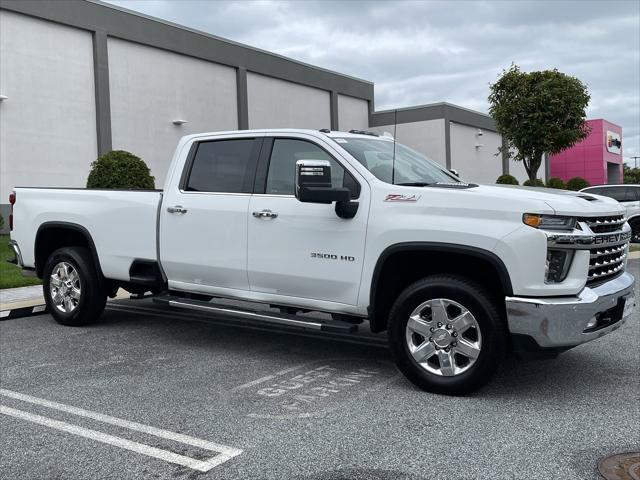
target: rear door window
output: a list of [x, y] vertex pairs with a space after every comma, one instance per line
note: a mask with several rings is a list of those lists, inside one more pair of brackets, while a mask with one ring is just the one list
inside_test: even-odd
[[183, 187], [186, 191], [197, 192], [242, 193], [251, 193], [260, 140], [249, 138], [221, 140], [199, 142], [195, 151], [186, 183]]

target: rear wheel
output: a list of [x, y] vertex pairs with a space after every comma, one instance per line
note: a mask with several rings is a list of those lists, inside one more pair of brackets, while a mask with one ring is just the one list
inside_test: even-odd
[[487, 383], [503, 358], [507, 347], [507, 333], [501, 310], [489, 293], [478, 284], [462, 277], [446, 275], [435, 275], [416, 282], [403, 291], [391, 309], [389, 321], [389, 340], [397, 365], [406, 377], [422, 389], [437, 393], [459, 395], [473, 392]]
[[46, 262], [43, 274], [43, 291], [49, 312], [59, 324], [72, 326], [82, 326], [98, 319], [104, 309], [107, 296], [88, 249], [81, 247], [67, 247], [56, 250], [52, 253]]

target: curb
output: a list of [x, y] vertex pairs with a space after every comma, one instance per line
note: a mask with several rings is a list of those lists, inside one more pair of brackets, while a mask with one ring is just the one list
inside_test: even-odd
[[40, 304], [42, 305], [37, 305], [25, 307], [20, 307], [2, 311], [0, 311], [0, 321], [11, 319], [19, 318], [28, 316], [33, 315], [46, 313], [47, 309], [45, 304]]
[[[41, 297], [19, 301], [9, 302], [5, 304], [0, 304], [0, 308], [4, 308], [0, 312], [0, 321], [25, 317], [33, 315], [40, 315], [48, 312], [48, 310], [43, 298]], [[131, 297], [126, 291], [119, 289], [115, 298], [111, 299], [108, 299], [108, 302], [114, 300], [127, 299]], [[30, 306], [29, 303], [33, 303]]]

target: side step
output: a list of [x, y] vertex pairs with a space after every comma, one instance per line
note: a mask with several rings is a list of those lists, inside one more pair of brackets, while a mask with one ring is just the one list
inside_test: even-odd
[[260, 321], [302, 328], [329, 332], [344, 333], [350, 333], [355, 332], [359, 329], [356, 325], [345, 322], [330, 320], [324, 321], [315, 318], [303, 317], [290, 314], [260, 311], [196, 300], [170, 295], [163, 295], [154, 297], [153, 302], [172, 307], [221, 314], [230, 317]]

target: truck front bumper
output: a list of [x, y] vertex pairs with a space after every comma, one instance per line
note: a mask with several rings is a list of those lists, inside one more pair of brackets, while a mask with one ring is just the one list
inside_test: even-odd
[[625, 272], [618, 277], [594, 288], [586, 287], [577, 296], [544, 298], [506, 297], [506, 307], [509, 329], [512, 335], [532, 338], [540, 349], [550, 349], [563, 350], [596, 339], [613, 331], [621, 326], [634, 308], [636, 301], [634, 291], [635, 280], [631, 274]]

